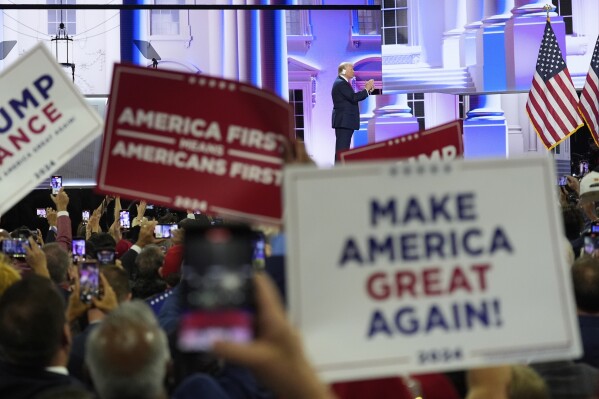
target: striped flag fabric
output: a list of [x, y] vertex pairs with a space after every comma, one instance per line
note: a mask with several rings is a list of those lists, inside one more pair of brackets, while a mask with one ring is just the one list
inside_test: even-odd
[[526, 110], [536, 133], [547, 149], [551, 149], [583, 126], [582, 119], [578, 111], [578, 97], [555, 35], [549, 20], [547, 20], [541, 45], [531, 88], [526, 106]]
[[596, 144], [599, 146], [599, 70], [599, 38], [598, 36], [592, 57], [590, 66], [581, 95], [579, 105], [579, 109], [587, 125]]

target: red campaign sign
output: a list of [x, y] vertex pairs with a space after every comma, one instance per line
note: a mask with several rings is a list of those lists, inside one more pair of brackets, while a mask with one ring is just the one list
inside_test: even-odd
[[417, 160], [426, 159], [439, 159], [450, 160], [463, 155], [462, 127], [462, 121], [456, 121], [423, 131], [402, 136], [382, 142], [376, 143], [339, 153], [342, 163], [356, 161], [412, 158]]
[[273, 94], [244, 83], [207, 76], [121, 65], [115, 65], [98, 177], [98, 191], [133, 199], [144, 199], [148, 202], [174, 208], [199, 210], [203, 212], [265, 223], [279, 224], [282, 216], [281, 187], [283, 176], [282, 146], [288, 144], [288, 136], [293, 126], [291, 107], [287, 102]]

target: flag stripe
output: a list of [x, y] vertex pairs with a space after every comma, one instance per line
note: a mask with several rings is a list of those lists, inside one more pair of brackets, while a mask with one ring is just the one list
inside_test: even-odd
[[[553, 111], [556, 105], [551, 100], [554, 94], [554, 90], [550, 90], [550, 86], [546, 86], [540, 78], [535, 80], [536, 89], [533, 94], [534, 105], [537, 113], [540, 116], [544, 123], [544, 127], [541, 131], [549, 133], [556, 142], [562, 140], [563, 134], [556, 128], [559, 126], [561, 130], [567, 130], [560, 118], [556, 121], [553, 116]], [[547, 92], [550, 92], [551, 96], [547, 96]]]
[[537, 111], [542, 108], [538, 103], [536, 95], [531, 93], [526, 108], [534, 128], [539, 136], [543, 141], [546, 147], [549, 147], [553, 144], [559, 139], [557, 135], [553, 136], [556, 133], [544, 134], [542, 133], [547, 130], [545, 127], [546, 123], [548, 124], [544, 118], [543, 114]]
[[599, 66], [599, 38], [598, 36], [589, 69], [581, 95], [579, 106], [581, 113], [584, 117], [595, 143], [599, 145], [599, 80], [595, 69]]
[[[580, 105], [582, 108], [583, 114], [590, 130], [595, 134], [599, 131], [598, 127], [598, 119], [594, 116], [599, 114], [599, 110], [597, 108], [597, 102], [593, 101], [593, 97], [588, 93], [591, 91], [583, 91], [581, 95], [581, 100]], [[598, 96], [594, 98], [599, 98]]]

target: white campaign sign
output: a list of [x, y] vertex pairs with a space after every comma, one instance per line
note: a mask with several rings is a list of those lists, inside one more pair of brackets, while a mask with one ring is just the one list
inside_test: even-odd
[[288, 250], [287, 283], [291, 318], [301, 331], [309, 355], [324, 379], [333, 381], [466, 368], [493, 364], [573, 358], [581, 354], [580, 341], [569, 271], [564, 258], [561, 220], [558, 214], [553, 166], [550, 159], [460, 161], [407, 165], [388, 162], [349, 165], [328, 170], [300, 167], [286, 170], [284, 186]]
[[102, 121], [99, 115], [88, 106], [82, 96], [42, 43], [9, 66], [0, 77], [0, 213], [4, 213], [56, 170], [102, 133]]

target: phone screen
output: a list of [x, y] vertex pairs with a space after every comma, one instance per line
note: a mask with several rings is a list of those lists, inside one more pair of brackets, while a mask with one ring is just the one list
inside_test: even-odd
[[567, 183], [568, 181], [566, 176], [562, 176], [558, 177], [558, 184], [560, 187], [567, 186]]
[[92, 298], [98, 296], [99, 292], [99, 271], [98, 264], [94, 261], [86, 261], [81, 264], [80, 269], [80, 298], [83, 303], [91, 303]]
[[42, 218], [46, 218], [46, 209], [44, 208], [37, 208], [36, 211], [37, 216]]
[[252, 260], [253, 267], [259, 270], [263, 270], [265, 266], [265, 237], [263, 233], [257, 232], [255, 238], [253, 242], [254, 248]]
[[129, 211], [123, 210], [121, 211], [120, 212], [120, 222], [121, 228], [125, 229], [129, 229], [130, 227], [130, 216]]
[[180, 321], [177, 342], [180, 351], [193, 352], [209, 350], [216, 340], [228, 340], [236, 342], [249, 342], [253, 337], [254, 300], [252, 255], [254, 250], [253, 245], [254, 232], [244, 226], [211, 226], [186, 229], [182, 286], [183, 285], [185, 311]]
[[90, 213], [90, 211], [89, 210], [86, 210], [82, 211], [82, 221], [86, 222], [89, 221]]
[[58, 195], [59, 190], [62, 186], [62, 176], [51, 176], [51, 186], [52, 194], [56, 195], [57, 193]]
[[173, 225], [167, 224], [159, 224], [155, 226], [154, 233], [155, 238], [161, 239], [164, 238], [170, 238], [171, 236], [171, 226]]
[[72, 250], [73, 262], [78, 264], [85, 261], [86, 255], [86, 242], [84, 238], [80, 237], [77, 237], [72, 239]]
[[100, 250], [96, 252], [96, 257], [100, 265], [113, 264], [114, 262], [115, 256], [115, 252], [112, 250]]
[[5, 254], [14, 258], [23, 258], [26, 256], [25, 247], [29, 245], [27, 240], [23, 238], [8, 238], [3, 240], [2, 241], [2, 252]]

